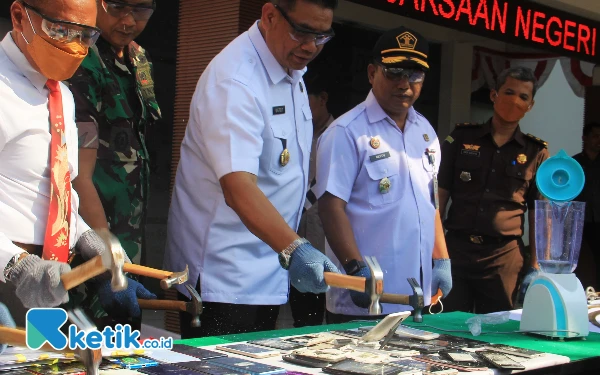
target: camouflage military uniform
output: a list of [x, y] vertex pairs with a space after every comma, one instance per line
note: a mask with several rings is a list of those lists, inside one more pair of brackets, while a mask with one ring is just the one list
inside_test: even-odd
[[[123, 58], [119, 58], [108, 42], [100, 38], [69, 82], [76, 103], [76, 119], [79, 135], [79, 148], [97, 148], [97, 160], [93, 177], [93, 181], [103, 206], [111, 230], [119, 239], [125, 251], [133, 263], [139, 263], [144, 241], [144, 223], [149, 187], [149, 160], [145, 142], [146, 128], [161, 117], [160, 110], [155, 99], [152, 66], [144, 49], [134, 42], [127, 47]], [[106, 315], [94, 293], [82, 285], [70, 294], [70, 303], [84, 308], [88, 314], [99, 319]], [[76, 258], [72, 266], [82, 261]]]
[[139, 263], [142, 249], [144, 223], [149, 187], [149, 160], [145, 142], [146, 128], [161, 116], [159, 107], [155, 98], [152, 65], [144, 49], [132, 41], [125, 51], [124, 58], [118, 58], [112, 47], [101, 37], [91, 50], [70, 82], [76, 105], [76, 119], [79, 130], [79, 148], [97, 148], [97, 160], [93, 177], [93, 181], [102, 203], [111, 231], [117, 236], [130, 259], [135, 263]]

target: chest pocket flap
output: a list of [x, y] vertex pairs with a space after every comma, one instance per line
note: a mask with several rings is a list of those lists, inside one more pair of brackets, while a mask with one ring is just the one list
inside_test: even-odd
[[480, 156], [463, 155], [459, 155], [456, 160], [455, 165], [457, 169], [466, 170], [473, 170], [482, 168], [483, 162]]
[[270, 119], [270, 125], [274, 138], [285, 139], [290, 138], [292, 131], [292, 126], [288, 118], [284, 115], [279, 115], [277, 116], [272, 116]]
[[380, 160], [373, 162], [369, 160], [366, 161], [366, 169], [368, 174], [371, 179], [376, 180], [380, 180], [386, 177], [390, 177], [399, 173], [399, 160], [393, 156], [389, 158]]
[[313, 117], [309, 105], [303, 105], [302, 110], [304, 117], [306, 121], [312, 121]]
[[527, 181], [531, 180], [533, 176], [533, 172], [529, 169], [524, 166], [511, 165], [506, 167], [506, 173], [508, 176]]

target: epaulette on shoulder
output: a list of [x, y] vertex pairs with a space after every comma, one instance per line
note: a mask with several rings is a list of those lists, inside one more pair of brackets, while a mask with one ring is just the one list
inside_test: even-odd
[[545, 148], [547, 148], [549, 143], [529, 133], [528, 133], [524, 135], [529, 139], [541, 145]]
[[352, 109], [341, 116], [335, 121], [337, 127], [338, 126], [346, 128], [350, 123], [351, 123], [360, 115], [366, 110], [366, 106], [364, 103], [360, 103], [360, 104], [353, 108]]
[[456, 126], [456, 128], [473, 128], [480, 127], [484, 124], [478, 123], [458, 123], [454, 126]]

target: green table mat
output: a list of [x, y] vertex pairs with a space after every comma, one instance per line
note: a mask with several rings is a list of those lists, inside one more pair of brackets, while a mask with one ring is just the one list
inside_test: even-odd
[[[519, 330], [519, 321], [511, 321], [497, 325], [483, 325], [482, 330], [483, 334], [476, 337], [470, 335], [465, 321], [474, 314], [457, 312], [434, 315], [424, 315], [424, 323], [413, 323], [411, 317], [405, 321], [406, 325], [425, 330], [457, 336], [470, 338], [491, 343], [503, 344], [550, 353], [566, 356], [573, 361], [600, 356], [600, 334], [592, 333], [585, 339], [574, 339], [562, 341], [554, 339], [547, 339], [542, 337], [517, 333], [502, 334], [492, 332], [507, 332]], [[183, 340], [179, 340], [176, 342], [193, 346], [204, 346], [225, 344], [235, 342], [322, 332], [333, 330], [356, 328], [362, 326], [375, 324], [375, 322], [364, 321], [342, 324], [317, 326], [240, 334]], [[445, 332], [441, 330], [465, 330], [468, 332]], [[436, 330], [423, 324], [442, 329]]]

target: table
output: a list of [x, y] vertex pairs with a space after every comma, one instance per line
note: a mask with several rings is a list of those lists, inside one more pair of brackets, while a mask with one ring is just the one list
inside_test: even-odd
[[[559, 374], [600, 373], [600, 333], [590, 333], [586, 340], [578, 339], [561, 341], [548, 339], [541, 337], [516, 333], [499, 333], [503, 332], [519, 331], [519, 322], [513, 320], [497, 325], [483, 325], [483, 332], [490, 332], [490, 334], [483, 334], [474, 338], [469, 331], [465, 321], [474, 315], [468, 313], [454, 312], [435, 315], [424, 315], [422, 323], [414, 323], [410, 317], [403, 323], [413, 327], [440, 333], [448, 333], [456, 336], [472, 338], [490, 343], [503, 344], [529, 349], [536, 350], [567, 357], [571, 362], [558, 364], [540, 369], [528, 370], [527, 374]], [[348, 329], [368, 325], [374, 325], [373, 321], [364, 321], [343, 324], [318, 326], [290, 329], [202, 338], [176, 341], [176, 342], [194, 346], [210, 346], [235, 342], [254, 340], [264, 338], [271, 338], [322, 332], [340, 329]], [[461, 330], [465, 332], [446, 332], [442, 330]]]

